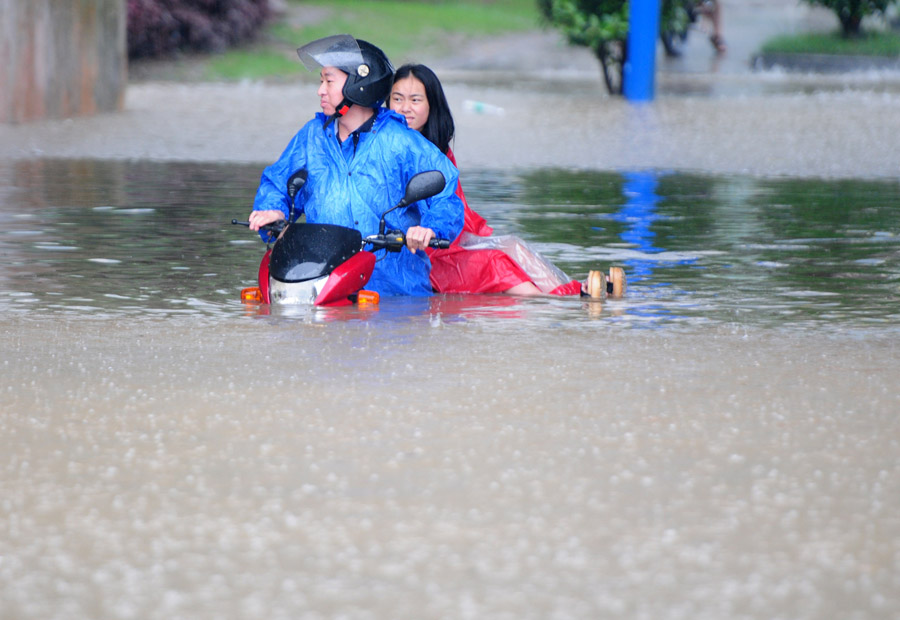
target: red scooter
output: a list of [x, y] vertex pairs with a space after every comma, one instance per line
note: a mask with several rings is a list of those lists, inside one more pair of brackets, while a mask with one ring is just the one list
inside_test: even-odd
[[[261, 227], [276, 239], [261, 260], [258, 273], [258, 286], [242, 289], [241, 296], [243, 301], [271, 304], [301, 304], [319, 306], [336, 306], [357, 303], [378, 303], [378, 292], [362, 290], [372, 275], [376, 260], [375, 251], [399, 252], [406, 244], [405, 233], [397, 230], [386, 230], [385, 217], [389, 212], [435, 195], [444, 189], [446, 180], [440, 171], [430, 171], [416, 174], [407, 184], [405, 195], [399, 203], [382, 214], [378, 234], [367, 236], [364, 240], [359, 230], [331, 224], [289, 223], [283, 220]], [[293, 219], [294, 202], [297, 194], [306, 181], [308, 173], [304, 168], [294, 173], [287, 182], [287, 191], [291, 205], [290, 220]], [[433, 238], [429, 246], [437, 248], [448, 248], [451, 241]], [[231, 224], [249, 226], [249, 222], [233, 220]]]

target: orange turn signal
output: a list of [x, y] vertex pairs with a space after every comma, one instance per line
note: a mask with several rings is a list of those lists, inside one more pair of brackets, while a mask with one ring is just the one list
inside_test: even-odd
[[258, 303], [262, 301], [262, 295], [261, 291], [259, 287], [251, 287], [242, 289], [241, 294], [241, 301], [256, 302]]
[[378, 293], [374, 291], [360, 290], [358, 293], [357, 300], [358, 304], [362, 305], [367, 304], [379, 304], [380, 297]]

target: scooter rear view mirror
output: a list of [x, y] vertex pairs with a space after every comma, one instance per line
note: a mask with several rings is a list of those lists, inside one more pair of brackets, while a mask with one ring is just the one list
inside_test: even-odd
[[379, 230], [379, 234], [384, 234], [385, 230], [385, 216], [393, 210], [407, 206], [412, 203], [431, 197], [439, 193], [444, 189], [446, 182], [444, 175], [439, 171], [434, 170], [418, 173], [411, 178], [407, 184], [404, 196], [399, 203], [382, 214]]
[[446, 181], [441, 171], [433, 170], [419, 173], [412, 177], [407, 185], [405, 194], [402, 200], [395, 208], [405, 206], [414, 202], [428, 198], [435, 195], [444, 189]]
[[304, 167], [294, 172], [289, 178], [287, 182], [287, 191], [289, 198], [293, 201], [296, 195], [306, 182], [308, 177], [308, 171]]
[[308, 172], [304, 167], [294, 172], [289, 178], [287, 182], [287, 191], [290, 201], [290, 209], [288, 223], [293, 222], [293, 216], [295, 205], [295, 198], [300, 189], [305, 185], [308, 177]]

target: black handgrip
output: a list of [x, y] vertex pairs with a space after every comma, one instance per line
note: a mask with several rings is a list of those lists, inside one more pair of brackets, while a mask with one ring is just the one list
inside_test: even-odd
[[268, 232], [271, 235], [276, 237], [280, 235], [287, 226], [287, 222], [282, 219], [260, 227], [260, 230]]
[[[287, 224], [284, 220], [279, 220], [260, 227], [260, 231], [266, 232], [273, 236], [278, 236], [283, 231]], [[249, 227], [250, 225], [249, 221], [239, 221], [235, 219], [231, 219], [231, 225], [239, 225]]]
[[[391, 252], [399, 252], [406, 244], [406, 239], [405, 234], [400, 231], [394, 230], [390, 230], [385, 233], [376, 235], [371, 235], [365, 238], [365, 243], [373, 246], [373, 249], [386, 249]], [[429, 242], [428, 246], [437, 249], [446, 249], [450, 247], [452, 241], [433, 237]]]

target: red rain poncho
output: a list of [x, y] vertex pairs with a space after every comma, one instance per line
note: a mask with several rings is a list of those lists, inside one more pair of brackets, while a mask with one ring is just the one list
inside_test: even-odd
[[[501, 249], [469, 249], [461, 243], [464, 239], [466, 245], [478, 244], [479, 238], [491, 237], [493, 231], [484, 218], [469, 207], [461, 186], [458, 183], [456, 191], [464, 206], [465, 219], [463, 231], [453, 242], [450, 248], [443, 250], [428, 249], [428, 253], [432, 264], [430, 278], [433, 289], [440, 293], [500, 293], [524, 282], [533, 282], [545, 292], [560, 295], [580, 294], [582, 284], [571, 280], [557, 269], [553, 276], [562, 276], [548, 284], [530, 276], [515, 259]], [[456, 167], [456, 159], [449, 148], [446, 155]], [[513, 240], [513, 245], [521, 247], [525, 244], [514, 238], [506, 238]], [[542, 261], [541, 257], [534, 252], [533, 256]]]

